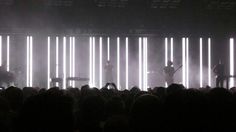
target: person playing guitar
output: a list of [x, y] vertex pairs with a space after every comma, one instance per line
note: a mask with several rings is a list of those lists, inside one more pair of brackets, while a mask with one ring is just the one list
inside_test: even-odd
[[173, 66], [173, 64], [170, 60], [167, 62], [167, 66], [165, 66], [163, 70], [165, 75], [165, 81], [167, 84], [167, 86], [171, 85], [174, 81], [174, 76], [173, 78], [175, 71], [175, 70]]
[[216, 64], [213, 68], [213, 72], [215, 73], [216, 77], [216, 87], [223, 87], [224, 85], [225, 74], [224, 71], [225, 73], [224, 64], [222, 64], [221, 59], [218, 64]]
[[182, 66], [183, 65], [180, 66], [175, 70], [173, 66], [173, 62], [170, 61], [170, 59], [167, 63], [167, 67], [166, 65], [163, 70], [165, 75], [165, 81], [167, 84], [167, 86], [172, 85], [170, 84], [174, 83], [174, 75]]

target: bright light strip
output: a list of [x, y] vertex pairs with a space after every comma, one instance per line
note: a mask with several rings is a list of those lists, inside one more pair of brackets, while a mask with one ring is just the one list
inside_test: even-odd
[[34, 37], [30, 36], [30, 87], [34, 86], [33, 85], [33, 38]]
[[47, 40], [48, 53], [47, 54], [47, 59], [48, 63], [47, 61], [48, 66], [48, 70], [47, 81], [47, 88], [50, 88], [50, 49], [51, 51], [50, 46], [50, 37], [48, 37]]
[[93, 76], [92, 74], [93, 78], [93, 87], [96, 87], [95, 78], [95, 56], [96, 58], [95, 53], [95, 47], [96, 49], [95, 44], [95, 37], [94, 36], [92, 40], [93, 48], [92, 47], [93, 52], [92, 55], [93, 53]]
[[10, 38], [11, 37], [7, 36], [7, 71], [10, 71]]
[[190, 39], [186, 38], [186, 88], [189, 88], [189, 40]]
[[[230, 76], [234, 76], [234, 39], [232, 38], [230, 38]], [[234, 87], [234, 78], [232, 77], [230, 78], [230, 82], [229, 87], [231, 87], [229, 88]]]
[[29, 47], [30, 43], [29, 36], [27, 36], [27, 51], [26, 52], [27, 56], [27, 60], [26, 64], [27, 62], [26, 71], [26, 86], [29, 87], [30, 85], [29, 81], [30, 75], [30, 64], [29, 66], [30, 62], [29, 53], [29, 49], [30, 45]]
[[139, 88], [142, 89], [142, 39], [143, 38], [139, 37]]
[[182, 68], [183, 66], [182, 71], [182, 83], [185, 87], [186, 85], [186, 75], [185, 77], [186, 73], [186, 68], [185, 63], [186, 65], [185, 61], [186, 63], [186, 53], [185, 55], [186, 51], [185, 46], [186, 39], [184, 38], [182, 38]]
[[[69, 76], [72, 77], [73, 76], [72, 73], [72, 49], [73, 51], [72, 42], [72, 37], [69, 37], [69, 46], [70, 44], [69, 51]], [[69, 86], [72, 86], [72, 81], [69, 81]]]
[[145, 79], [146, 72], [145, 74], [146, 69], [145, 71], [146, 66], [145, 63], [146, 65], [145, 60], [146, 60], [145, 55], [146, 51], [145, 50], [145, 39], [143, 36], [142, 41], [143, 42], [142, 45], [143, 49], [142, 47], [142, 54], [143, 52], [142, 56], [143, 60], [142, 62], [143, 68], [142, 66], [143, 70], [142, 68], [143, 72], [142, 70], [143, 74], [143, 77], [142, 75], [143, 79], [143, 84], [142, 88], [144, 88], [141, 90], [145, 90], [146, 86], [145, 88], [145, 81], [146, 77]]
[[110, 58], [110, 38], [108, 36], [107, 41], [107, 59], [109, 62]]
[[199, 42], [200, 40], [200, 88], [204, 87], [203, 86], [203, 79], [202, 81], [203, 77], [203, 53], [202, 49], [203, 51], [202, 42], [202, 38], [200, 38]]
[[211, 86], [211, 38], [208, 38], [208, 86], [212, 87]]
[[144, 78], [143, 81], [144, 79], [143, 84], [144, 86], [143, 87], [146, 92], [147, 90], [147, 38], [145, 37], [142, 39], [144, 40], [143, 43], [143, 57], [144, 55], [143, 64], [144, 62], [143, 66], [144, 68], [143, 75]]
[[0, 66], [2, 66], [2, 36], [0, 36]]
[[67, 61], [66, 58], [66, 37], [63, 37], [63, 89], [66, 89], [66, 76], [67, 74], [66, 69], [66, 65]]
[[126, 46], [126, 86], [125, 84], [127, 90], [128, 88], [129, 90], [129, 44], [128, 40], [129, 42], [128, 37], [126, 37], [126, 42], [125, 40]]
[[[169, 65], [168, 64], [168, 38], [166, 36], [165, 41], [165, 66]], [[165, 87], [168, 87], [166, 80], [165, 82]]]
[[102, 41], [102, 37], [100, 37], [99, 40], [99, 55], [100, 53], [99, 58], [100, 56], [99, 61], [99, 80], [100, 78], [99, 83], [100, 88], [102, 88], [103, 84], [102, 85], [103, 79], [103, 73], [102, 75], [103, 71], [102, 68], [103, 70], [102, 63], [103, 63], [102, 58], [103, 60], [102, 54], [103, 56], [102, 51], [103, 53], [102, 47], [103, 49]]
[[117, 37], [117, 87], [119, 91], [120, 89], [120, 39], [121, 38]]
[[92, 54], [92, 37], [90, 37], [89, 40], [89, 86], [91, 87], [93, 83], [93, 80], [92, 75], [93, 77], [92, 70], [92, 64], [93, 62], [92, 57], [93, 59]]
[[[72, 76], [75, 77], [75, 37], [72, 37]], [[72, 82], [72, 87], [75, 87], [75, 81]]]
[[173, 51], [173, 39], [172, 37], [170, 41], [171, 47], [170, 45], [171, 49], [171, 56], [170, 54], [171, 58], [172, 63], [174, 61], [173, 58], [174, 60]]
[[[60, 38], [56, 37], [56, 78], [60, 77], [59, 76], [59, 39]], [[59, 85], [59, 84], [57, 81], [56, 84], [57, 88]]]
[[165, 38], [165, 66], [169, 65], [167, 64], [168, 60], [168, 38]]
[[146, 52], [146, 56], [145, 54], [146, 58], [145, 56], [146, 60], [146, 70], [145, 68], [146, 71], [145, 72], [146, 76], [145, 74], [146, 78], [145, 79], [146, 89], [147, 92], [148, 88], [147, 90], [148, 86], [148, 40], [146, 36], [145, 43], [146, 47], [145, 45]]

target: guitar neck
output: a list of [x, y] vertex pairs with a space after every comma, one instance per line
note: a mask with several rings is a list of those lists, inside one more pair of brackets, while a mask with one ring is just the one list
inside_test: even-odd
[[174, 72], [175, 74], [182, 66], [182, 65], [178, 67]]

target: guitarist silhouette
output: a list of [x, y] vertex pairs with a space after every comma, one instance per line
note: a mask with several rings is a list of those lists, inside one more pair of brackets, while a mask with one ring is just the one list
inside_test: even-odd
[[172, 84], [173, 82], [174, 84], [174, 76], [175, 72], [179, 70], [182, 66], [182, 65], [175, 70], [173, 66], [173, 62], [171, 62], [170, 59], [167, 63], [167, 67], [166, 65], [163, 70], [165, 75], [165, 82], [166, 82], [168, 86]]

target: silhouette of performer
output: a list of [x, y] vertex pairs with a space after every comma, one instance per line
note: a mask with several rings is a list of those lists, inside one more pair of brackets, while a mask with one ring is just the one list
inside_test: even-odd
[[2, 84], [4, 83], [8, 85], [9, 87], [11, 82], [12, 84], [15, 79], [15, 77], [13, 73], [12, 72], [8, 72], [7, 69], [6, 61], [5, 60], [2, 64], [2, 66], [0, 66], [0, 86], [4, 85]]
[[218, 61], [220, 62], [213, 67], [213, 72], [215, 73], [216, 77], [216, 87], [223, 87], [224, 83], [224, 73], [225, 75], [224, 70], [224, 64], [221, 63], [221, 61]]
[[171, 85], [174, 81], [174, 76], [173, 78], [175, 71], [175, 70], [173, 66], [173, 64], [170, 60], [167, 62], [167, 66], [165, 66], [163, 70], [165, 75], [165, 81], [169, 87], [170, 84]]
[[113, 81], [113, 66], [109, 60], [108, 59], [104, 68], [105, 70], [105, 79], [106, 83], [112, 83]]

